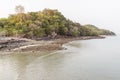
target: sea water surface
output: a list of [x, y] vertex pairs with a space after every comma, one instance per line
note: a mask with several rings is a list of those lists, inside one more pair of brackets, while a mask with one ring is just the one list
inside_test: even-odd
[[22, 55], [0, 55], [0, 80], [120, 80], [120, 38], [119, 36], [115, 36], [113, 37], [108, 37], [105, 39], [100, 39], [84, 40], [80, 40], [71, 42], [64, 45], [67, 49], [68, 50], [63, 50], [52, 53], [48, 55], [43, 56], [35, 55], [26, 55], [28, 54]]

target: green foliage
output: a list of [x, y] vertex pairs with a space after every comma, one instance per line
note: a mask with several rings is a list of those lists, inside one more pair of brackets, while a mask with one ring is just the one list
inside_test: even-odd
[[81, 34], [79, 35], [84, 36], [92, 36], [105, 35], [114, 35], [116, 34], [108, 30], [103, 29], [99, 29], [99, 28], [93, 25], [87, 24], [89, 25], [83, 25], [85, 26], [81, 27], [80, 32]]
[[1, 18], [0, 21], [0, 33], [6, 32], [6, 36], [16, 36], [30, 38], [39, 37], [43, 37], [47, 36], [52, 35], [53, 31], [54, 32], [58, 35], [65, 36], [90, 36], [107, 35], [113, 35], [114, 33], [110, 31], [101, 29], [98, 28], [93, 25], [87, 25], [83, 26], [78, 23], [76, 23], [72, 21], [65, 18], [58, 10], [44, 9], [43, 11], [35, 12], [29, 12], [25, 14], [26, 13], [20, 13], [12, 15], [11, 15], [7, 18]]
[[93, 27], [90, 25], [91, 26], [87, 25], [88, 26], [84, 25], [86, 26], [81, 27], [80, 32], [81, 34], [79, 35], [84, 36], [98, 36], [99, 35], [98, 32], [98, 28], [95, 28], [93, 25]]

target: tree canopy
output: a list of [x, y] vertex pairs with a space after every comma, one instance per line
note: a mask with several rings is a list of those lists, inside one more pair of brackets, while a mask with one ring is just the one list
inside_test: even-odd
[[[9, 36], [25, 37], [27, 38], [40, 37], [44, 37], [53, 36], [54, 33], [57, 37], [58, 35], [61, 36], [90, 36], [107, 35], [114, 35], [116, 34], [108, 30], [102, 29], [100, 29], [93, 25], [82, 25], [79, 23], [77, 23], [65, 18], [58, 10], [44, 9], [43, 11], [33, 12], [24, 13], [18, 10], [18, 7], [17, 9], [18, 13], [16, 14], [11, 15], [7, 18], [1, 18], [0, 21], [0, 33], [3, 33], [4, 31], [4, 35]], [[23, 10], [22, 6], [21, 9]], [[20, 6], [19, 7], [20, 9]]]

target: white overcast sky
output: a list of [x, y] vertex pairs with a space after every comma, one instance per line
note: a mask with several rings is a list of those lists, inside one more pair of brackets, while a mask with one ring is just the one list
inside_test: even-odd
[[14, 11], [16, 5], [23, 5], [25, 7], [25, 11], [27, 12], [32, 11], [39, 11], [45, 9], [43, 8], [57, 9], [66, 17], [76, 22], [78, 22], [82, 24], [82, 25], [87, 24], [93, 24], [101, 28], [103, 28], [111, 30], [117, 33], [120, 33], [120, 0], [1, 0], [0, 5], [0, 17], [6, 17], [10, 14], [11, 14], [15, 13], [15, 9]]

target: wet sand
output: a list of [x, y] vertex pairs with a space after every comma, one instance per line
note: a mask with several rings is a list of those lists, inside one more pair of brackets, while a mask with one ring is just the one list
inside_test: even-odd
[[34, 40], [23, 38], [8, 37], [0, 38], [0, 53], [3, 54], [19, 53], [24, 53], [22, 54], [26, 53], [30, 53], [28, 54], [33, 53], [44, 53], [52, 51], [60, 50], [64, 49], [66, 49], [62, 47], [62, 45], [71, 41], [77, 40], [81, 40], [96, 39], [102, 39], [106, 37], [100, 36], [86, 36], [84, 37], [74, 37], [60, 38], [56, 39], [44, 40]]

